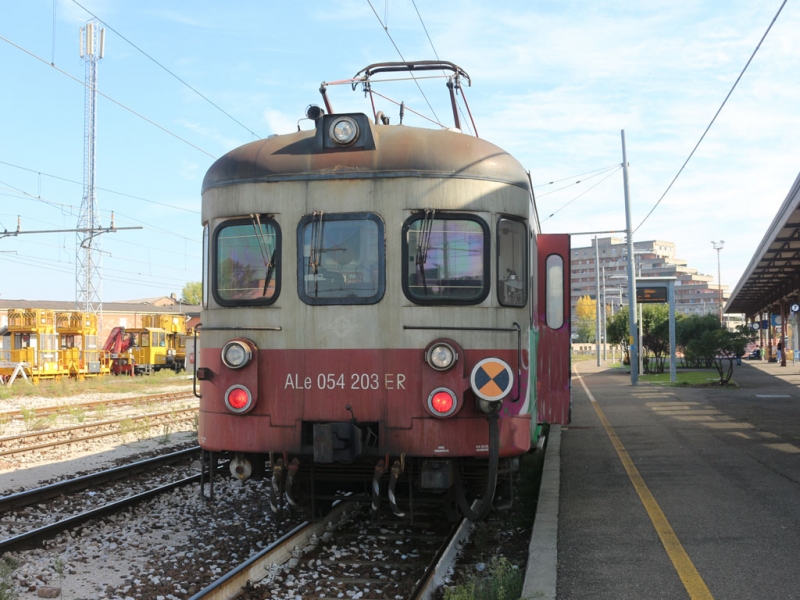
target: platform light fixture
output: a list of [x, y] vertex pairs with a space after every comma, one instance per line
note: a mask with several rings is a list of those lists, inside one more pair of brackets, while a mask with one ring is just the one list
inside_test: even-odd
[[723, 306], [722, 297], [721, 280], [720, 257], [720, 253], [721, 249], [723, 249], [725, 241], [721, 239], [719, 242], [715, 241], [711, 241], [713, 247], [717, 252], [718, 274], [718, 305], [719, 319], [721, 325], [723, 321]]

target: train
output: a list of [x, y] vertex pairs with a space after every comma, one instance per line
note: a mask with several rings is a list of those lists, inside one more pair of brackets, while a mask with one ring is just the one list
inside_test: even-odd
[[0, 346], [0, 385], [12, 385], [17, 378], [26, 379], [36, 385], [42, 380], [60, 381], [64, 377], [80, 380], [108, 374], [110, 369], [109, 360], [98, 344], [98, 328], [97, 315], [78, 311], [59, 312], [47, 309], [29, 308], [18, 308], [8, 310], [8, 326], [4, 336], [5, 340]]
[[147, 375], [166, 369], [179, 373], [186, 368], [186, 341], [191, 338], [192, 332], [186, 330], [186, 318], [182, 315], [175, 316], [162, 314], [141, 315], [142, 327], [127, 328], [122, 326], [113, 328], [102, 349], [110, 356], [110, 372], [115, 375]]
[[[315, 517], [342, 491], [404, 519], [431, 503], [452, 519], [462, 515], [478, 521], [511, 500], [510, 486], [522, 456], [536, 448], [544, 425], [569, 422], [571, 406], [570, 367], [570, 235], [541, 233], [530, 174], [510, 153], [466, 130], [461, 103], [469, 75], [453, 62], [437, 61], [374, 63], [347, 80], [321, 84], [322, 104], [306, 107], [309, 128], [248, 143], [225, 154], [208, 169], [202, 185], [203, 262], [202, 343], [193, 371], [199, 405], [198, 438], [203, 451], [203, 496], [213, 497], [213, 477], [220, 460], [228, 457], [230, 473], [236, 478], [271, 478], [270, 504], [273, 511], [302, 510]], [[375, 105], [374, 87], [379, 81], [425, 75], [445, 79], [455, 126], [420, 127], [403, 124], [404, 103], [397, 124]], [[335, 83], [361, 88], [372, 101], [372, 113], [334, 111], [327, 91]]]

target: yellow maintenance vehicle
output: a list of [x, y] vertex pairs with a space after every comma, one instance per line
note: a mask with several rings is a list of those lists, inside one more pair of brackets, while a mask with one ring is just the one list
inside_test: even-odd
[[56, 329], [59, 337], [60, 353], [60, 363], [70, 376], [82, 380], [87, 376], [91, 377], [108, 374], [110, 370], [110, 362], [106, 354], [98, 344], [97, 314], [74, 311], [56, 313]]
[[0, 358], [0, 379], [9, 386], [18, 376], [37, 384], [42, 379], [51, 379], [58, 380], [69, 373], [60, 362], [58, 335], [56, 331], [55, 314], [53, 310], [24, 308], [8, 310], [8, 330], [7, 337], [10, 341], [10, 348], [4, 349]]
[[151, 315], [142, 315], [142, 326], [133, 328], [118, 327], [113, 329], [102, 349], [110, 353], [112, 363], [111, 370], [113, 374], [125, 374], [129, 375], [148, 374], [164, 369], [170, 369], [178, 372], [185, 369], [185, 343], [181, 343], [186, 333], [185, 326], [185, 319], [183, 315], [172, 315], [155, 314]]

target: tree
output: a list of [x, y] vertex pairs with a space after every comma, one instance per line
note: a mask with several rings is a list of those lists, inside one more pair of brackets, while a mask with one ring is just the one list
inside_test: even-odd
[[621, 345], [624, 354], [622, 364], [630, 364], [628, 353], [629, 329], [628, 308], [627, 306], [620, 309], [616, 314], [609, 318], [607, 325], [607, 339], [610, 344]]
[[183, 288], [182, 293], [181, 302], [194, 305], [200, 305], [202, 300], [202, 282], [188, 282]]
[[693, 340], [700, 340], [705, 332], [720, 330], [721, 326], [717, 315], [707, 314], [709, 315], [690, 315], [676, 322], [676, 345], [684, 353], [683, 362], [685, 366], [693, 368], [710, 368], [712, 364], [711, 354], [697, 354], [698, 346], [690, 347], [689, 343]]
[[596, 338], [595, 323], [596, 325], [596, 301], [588, 296], [583, 296], [577, 301], [575, 310], [577, 323], [578, 342], [587, 343], [594, 342]]
[[719, 328], [703, 332], [700, 338], [693, 339], [687, 345], [687, 349], [709, 361], [714, 365], [720, 377], [719, 384], [723, 386], [727, 386], [732, 376], [734, 359], [743, 355], [747, 344], [755, 337], [754, 333], [745, 326], [739, 326], [734, 332], [724, 328]]
[[[669, 353], [669, 306], [665, 304], [644, 304], [642, 308], [642, 338], [641, 343], [644, 360], [643, 365], [645, 372], [663, 373], [665, 360]], [[649, 353], [653, 354], [654, 361], [651, 369]]]

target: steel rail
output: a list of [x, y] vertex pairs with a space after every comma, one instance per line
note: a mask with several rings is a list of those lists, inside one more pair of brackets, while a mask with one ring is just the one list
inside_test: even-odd
[[[283, 565], [309, 544], [313, 535], [319, 536], [325, 531], [329, 522], [334, 522], [345, 512], [356, 505], [349, 501], [339, 505], [320, 522], [304, 522], [274, 542], [269, 546], [193, 596], [188, 600], [232, 600], [242, 597], [256, 583], [270, 575], [275, 567]], [[421, 577], [409, 598], [413, 600], [431, 600], [439, 587], [444, 583], [445, 576], [456, 560], [460, 547], [468, 538], [474, 525], [465, 518], [451, 527], [431, 559], [427, 564]]]
[[296, 547], [301, 549], [308, 545], [313, 535], [320, 536], [325, 530], [329, 522], [333, 522], [354, 505], [350, 502], [342, 502], [336, 506], [322, 520], [315, 522], [305, 521], [261, 551], [220, 578], [193, 596], [188, 600], [230, 600], [237, 597], [254, 582], [258, 582], [269, 574], [273, 565], [282, 565], [292, 557], [292, 551]]
[[117, 512], [124, 508], [134, 505], [142, 501], [200, 480], [200, 475], [198, 474], [111, 503], [85, 512], [19, 535], [0, 541], [0, 553], [21, 550], [32, 547], [35, 543], [53, 536], [75, 526], [99, 517]]
[[[418, 583], [411, 596], [411, 600], [432, 600], [436, 592], [445, 582], [445, 578], [449, 571], [456, 563], [460, 549], [469, 538], [474, 527], [474, 523], [463, 517], [461, 522], [451, 530], [450, 535], [444, 541], [425, 574]], [[477, 510], [479, 503], [475, 500], [471, 507], [473, 511]]]
[[[16, 441], [79, 430], [85, 430], [100, 427], [118, 425], [126, 420], [139, 421], [153, 418], [177, 416], [184, 413], [196, 413], [196, 408], [179, 411], [170, 411], [135, 417], [129, 417], [95, 423], [89, 425], [75, 426], [0, 438], [0, 444], [11, 441]], [[0, 451], [0, 457], [36, 450], [85, 441], [122, 434], [121, 430], [113, 430], [80, 437], [61, 440], [55, 440], [44, 443]], [[177, 419], [182, 421], [187, 419]]]
[[99, 401], [95, 401], [65, 405], [50, 406], [41, 408], [0, 411], [0, 419], [5, 419], [24, 418], [26, 413], [32, 412], [37, 418], [57, 414], [69, 415], [70, 411], [76, 409], [90, 409], [102, 406], [119, 406], [134, 405], [138, 403], [145, 403], [149, 404], [166, 400], [176, 400], [194, 397], [190, 390], [187, 392], [174, 392], [145, 396], [140, 396]]
[[71, 493], [141, 473], [157, 467], [176, 463], [193, 454], [198, 454], [200, 450], [199, 445], [190, 448], [139, 461], [126, 465], [66, 480], [20, 492], [0, 497], [0, 514], [7, 511], [40, 502], [67, 493]]

